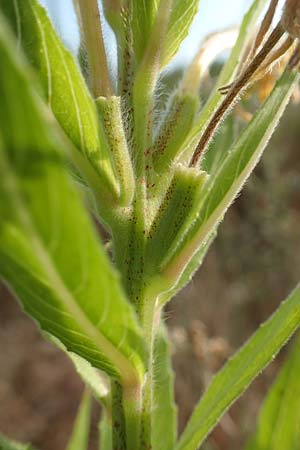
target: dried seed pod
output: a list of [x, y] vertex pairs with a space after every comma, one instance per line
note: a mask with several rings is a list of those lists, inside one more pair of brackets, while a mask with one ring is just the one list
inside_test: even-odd
[[286, 32], [288, 32], [290, 36], [296, 39], [300, 39], [300, 0], [286, 0], [281, 21], [282, 26]]

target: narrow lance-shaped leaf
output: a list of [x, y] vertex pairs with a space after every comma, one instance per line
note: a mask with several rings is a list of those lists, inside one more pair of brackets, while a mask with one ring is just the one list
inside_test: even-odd
[[174, 0], [174, 2], [171, 13], [168, 28], [165, 39], [163, 45], [162, 67], [168, 64], [177, 53], [181, 44], [188, 34], [191, 25], [196, 14], [198, 10], [199, 4], [201, 0]]
[[43, 89], [44, 96], [61, 126], [75, 145], [91, 162], [98, 172], [100, 179], [114, 191], [113, 173], [107, 148], [103, 143], [103, 138], [98, 125], [96, 109], [77, 63], [72, 55], [64, 46], [56, 32], [44, 8], [35, 0], [2, 0], [0, 8], [9, 21], [17, 37], [19, 45], [23, 48], [28, 59], [37, 72]]
[[[198, 10], [200, 0], [174, 0], [172, 5], [168, 28], [163, 40], [160, 44], [162, 48], [161, 67], [167, 65], [177, 53], [181, 44], [188, 34], [189, 29]], [[132, 16], [132, 28], [135, 53], [137, 62], [141, 62], [148, 46], [153, 27], [160, 3], [160, 0], [151, 0], [146, 2], [138, 0], [131, 0]]]
[[254, 437], [246, 448], [246, 450], [280, 450], [284, 449], [293, 450], [300, 450], [300, 340], [298, 336], [295, 342], [286, 362], [280, 372], [274, 384], [268, 393], [259, 416], [257, 431]]
[[175, 450], [197, 450], [198, 448], [225, 412], [230, 406], [245, 390], [253, 380], [273, 359], [280, 349], [300, 325], [300, 286], [298, 286], [269, 320], [265, 322], [243, 347], [228, 361], [220, 372], [214, 377], [192, 415], [185, 430], [182, 435], [178, 444]]
[[152, 417], [153, 437], [153, 450], [161, 450], [162, 442], [164, 443], [164, 450], [173, 450], [176, 441], [177, 433], [177, 409], [174, 397], [174, 375], [171, 363], [170, 346], [168, 339], [167, 332], [162, 324], [161, 328], [156, 338], [154, 345], [153, 394], [153, 413]]
[[176, 273], [180, 273], [196, 251], [208, 238], [212, 229], [218, 225], [232, 202], [241, 189], [259, 160], [287, 105], [295, 85], [299, 78], [298, 73], [286, 71], [281, 77], [270, 96], [257, 112], [252, 120], [245, 128], [220, 167], [210, 178], [204, 190], [198, 217], [186, 232], [181, 241], [175, 244], [170, 254], [169, 260], [165, 260], [162, 266], [164, 277], [172, 279]]
[[109, 380], [107, 376], [102, 372], [93, 367], [87, 360], [72, 352], [69, 352], [63, 344], [56, 338], [48, 333], [43, 333], [46, 339], [47, 339], [58, 347], [69, 357], [73, 364], [77, 373], [81, 378], [87, 388], [89, 388], [92, 393], [94, 398], [101, 404], [106, 406], [109, 402]]
[[179, 292], [191, 281], [193, 277], [196, 272], [201, 266], [209, 250], [211, 245], [214, 241], [217, 235], [217, 231], [213, 231], [206, 243], [199, 248], [187, 265], [177, 281], [175, 285], [173, 285], [171, 289], [166, 291], [159, 297], [159, 301], [161, 305], [163, 305], [173, 298]]
[[134, 0], [130, 0], [131, 26], [133, 37], [133, 42], [136, 60], [139, 62], [142, 60], [148, 45], [159, 6], [160, 0], [150, 0], [146, 1]]
[[81, 402], [79, 406], [77, 415], [74, 424], [72, 434], [68, 443], [66, 450], [87, 450], [88, 446], [89, 437], [91, 424], [91, 396], [88, 392], [84, 392]]
[[[122, 34], [122, 9], [124, 12], [125, 0], [103, 0], [102, 2], [105, 16], [110, 25], [117, 35]], [[78, 3], [78, 0], [73, 0], [74, 4]]]
[[57, 150], [59, 143], [53, 131], [50, 113], [43, 106], [32, 87], [33, 81], [21, 56], [16, 54], [12, 36], [1, 15], [0, 20], [0, 57], [2, 64], [0, 75], [0, 197], [0, 274], [12, 288], [21, 301], [26, 311], [33, 316], [43, 329], [58, 338], [69, 350], [85, 358], [94, 366], [122, 380], [124, 384], [135, 382], [143, 375], [144, 346], [139, 325], [131, 305], [127, 301], [120, 285], [119, 278], [108, 259], [73, 184], [65, 172], [63, 154]]

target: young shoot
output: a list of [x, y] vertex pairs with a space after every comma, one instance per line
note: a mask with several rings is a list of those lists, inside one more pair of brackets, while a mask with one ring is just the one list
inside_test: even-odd
[[[73, 363], [86, 388], [67, 450], [87, 450], [91, 419], [91, 395], [102, 405], [99, 442], [99, 450], [197, 450], [230, 406], [269, 363], [300, 326], [300, 288], [299, 284], [276, 311], [231, 358], [209, 383], [180, 437], [177, 430], [178, 413], [174, 398], [174, 382], [169, 339], [165, 324], [164, 307], [190, 280], [200, 267], [226, 213], [258, 163], [299, 82], [300, 0], [286, 0], [279, 23], [273, 25], [278, 0], [254, 0], [239, 29], [219, 30], [204, 40], [194, 59], [184, 70], [163, 108], [157, 99], [165, 69], [177, 53], [198, 11], [202, 13], [200, 0], [74, 0], [81, 37], [79, 57], [72, 55], [62, 42], [46, 11], [37, 0], [0, 0], [0, 277], [13, 292], [26, 312], [43, 331], [43, 335], [62, 350]], [[280, 75], [245, 127], [226, 127], [224, 120], [249, 86], [266, 75], [277, 62], [281, 63]], [[229, 49], [231, 53], [206, 101], [205, 82], [211, 65], [222, 52]], [[111, 67], [102, 28], [106, 19], [117, 42], [117, 69]], [[285, 406], [286, 417], [300, 417], [300, 395]], [[0, 434], [0, 450], [28, 449]], [[296, 442], [295, 429], [282, 419], [288, 442]], [[103, 244], [99, 231], [104, 228], [109, 245]], [[292, 384], [299, 390], [300, 375], [297, 371]], [[225, 134], [210, 147], [217, 130]], [[88, 67], [81, 71], [83, 54]], [[265, 6], [267, 10], [262, 22], [258, 23]], [[275, 450], [296, 450], [284, 446]]]

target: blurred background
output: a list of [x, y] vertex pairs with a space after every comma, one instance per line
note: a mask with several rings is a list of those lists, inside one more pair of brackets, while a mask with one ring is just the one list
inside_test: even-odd
[[[262, 321], [266, 319], [300, 279], [300, 148], [299, 105], [291, 104], [253, 176], [228, 213], [202, 268], [190, 284], [168, 306], [166, 314], [172, 345], [173, 363], [176, 374], [176, 394], [180, 415], [180, 430], [184, 426], [195, 403], [207, 385], [213, 373], [219, 369], [230, 354], [246, 340]], [[0, 431], [15, 439], [32, 442], [39, 450], [63, 450], [69, 436], [82, 390], [82, 384], [65, 356], [42, 338], [34, 323], [26, 317], [4, 286], [0, 286]], [[245, 395], [230, 409], [204, 446], [203, 450], [241, 450], [254, 429], [258, 410], [268, 387], [273, 380], [284, 357], [284, 350], [272, 365], [255, 381]], [[199, 13], [188, 37], [166, 75], [166, 84], [172, 81], [193, 56], [201, 40], [207, 33], [239, 23], [251, 1], [230, 0], [230, 8], [225, 0], [202, 0]], [[74, 12], [70, 0], [43, 0], [68, 47], [76, 54], [79, 40]], [[106, 27], [105, 36], [111, 59], [115, 58], [114, 42], [110, 32]], [[95, 405], [91, 449], [96, 448], [98, 410]], [[214, 75], [219, 69], [221, 62], [215, 65], [207, 82], [207, 91], [212, 84]], [[249, 100], [245, 106], [251, 108], [257, 100]]]

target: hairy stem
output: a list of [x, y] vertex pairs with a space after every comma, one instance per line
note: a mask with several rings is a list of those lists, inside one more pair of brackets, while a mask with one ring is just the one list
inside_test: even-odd
[[113, 450], [140, 450], [141, 425], [142, 407], [142, 386], [139, 382], [136, 385], [128, 386], [121, 385], [117, 380], [111, 380], [111, 404], [112, 426], [112, 432]]
[[110, 96], [113, 94], [113, 90], [109, 73], [103, 37], [100, 15], [97, 0], [76, 0], [78, 3], [81, 19], [81, 25], [84, 41], [86, 46], [90, 71], [90, 80], [92, 92], [96, 99], [101, 96]]
[[126, 431], [125, 418], [123, 406], [123, 391], [122, 387], [118, 381], [112, 380], [111, 383], [111, 401], [112, 423], [112, 438], [113, 450], [127, 450], [126, 443]]
[[133, 260], [131, 277], [133, 282], [132, 296], [135, 303], [138, 314], [143, 309], [141, 291], [143, 283], [143, 276], [145, 261], [146, 230], [148, 225], [147, 208], [147, 192], [146, 187], [147, 183], [146, 160], [146, 156], [152, 144], [153, 124], [154, 92], [159, 73], [161, 58], [161, 51], [166, 32], [173, 0], [166, 0], [160, 4], [147, 49], [140, 66], [135, 76], [134, 84], [132, 93], [134, 121], [133, 144], [136, 179], [136, 194], [134, 204], [132, 222], [132, 231], [131, 248], [133, 249], [132, 258]]
[[159, 327], [160, 319], [160, 309], [157, 308], [157, 297], [148, 292], [145, 296], [142, 319], [142, 323], [149, 354], [148, 365], [148, 369], [145, 382], [143, 389], [143, 404], [141, 422], [141, 450], [152, 450], [152, 422], [153, 400], [153, 378], [154, 356], [154, 345], [155, 337]]
[[126, 429], [126, 445], [127, 450], [140, 450], [141, 426], [142, 404], [142, 385], [137, 385], [132, 387], [129, 389], [123, 389], [123, 400], [124, 410]]

